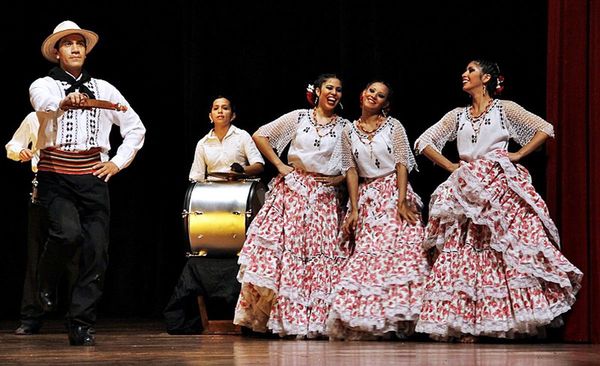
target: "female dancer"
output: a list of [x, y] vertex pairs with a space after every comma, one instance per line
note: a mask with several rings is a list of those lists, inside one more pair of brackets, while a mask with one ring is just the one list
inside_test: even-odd
[[[496, 63], [480, 60], [469, 62], [462, 76], [462, 89], [472, 97], [468, 106], [452, 110], [424, 133], [415, 143], [416, 150], [452, 174], [431, 195], [429, 220], [426, 230], [425, 247], [437, 246], [440, 252], [426, 286], [423, 308], [416, 329], [442, 339], [456, 337], [466, 342], [476, 341], [476, 336], [511, 337], [518, 333], [534, 334], [538, 326], [548, 324], [570, 308], [580, 287], [582, 273], [560, 253], [558, 232], [542, 199], [531, 184], [531, 178], [527, 170], [517, 162], [540, 146], [553, 132], [552, 126], [541, 118], [527, 111], [514, 102], [492, 98], [496, 92], [501, 91], [503, 79]], [[453, 163], [440, 153], [446, 141], [456, 139], [460, 159], [459, 163]], [[508, 143], [511, 138], [522, 146], [517, 152], [507, 152]]]
[[[332, 285], [339, 277], [339, 269], [345, 257], [338, 244], [338, 234], [342, 215], [338, 186], [345, 179], [341, 172], [341, 134], [346, 121], [334, 113], [342, 95], [342, 82], [337, 76], [329, 74], [320, 76], [314, 85], [315, 108], [295, 110], [261, 127], [253, 136], [261, 153], [278, 169], [279, 174], [272, 182], [268, 198], [251, 225], [239, 258], [240, 270], [238, 277], [242, 286], [233, 322], [260, 331], [270, 330], [281, 335], [316, 337], [324, 334], [326, 321], [329, 314]], [[286, 165], [278, 156], [291, 141]]]
[[354, 251], [344, 268], [334, 293], [328, 331], [330, 338], [351, 339], [372, 339], [394, 331], [401, 339], [411, 334], [420, 311], [423, 286], [428, 274], [427, 256], [421, 245], [425, 234], [420, 213], [422, 203], [408, 183], [408, 174], [416, 165], [404, 128], [398, 120], [389, 116], [391, 90], [386, 82], [375, 81], [368, 84], [361, 95], [362, 114], [359, 119], [345, 128], [343, 138], [343, 170], [347, 172], [347, 184], [350, 197], [350, 208], [343, 227], [345, 233], [354, 236]]

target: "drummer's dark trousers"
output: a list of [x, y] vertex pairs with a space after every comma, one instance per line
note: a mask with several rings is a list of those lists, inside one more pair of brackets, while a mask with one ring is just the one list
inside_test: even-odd
[[107, 183], [91, 174], [77, 175], [62, 174], [54, 172], [40, 171], [38, 175], [38, 195], [40, 204], [46, 208], [48, 227], [48, 237], [39, 263], [38, 274], [41, 291], [55, 291], [64, 268], [77, 252], [80, 247], [79, 268], [79, 275], [73, 287], [67, 318], [70, 321], [87, 325], [95, 325], [97, 314], [97, 304], [102, 294], [103, 284], [108, 261], [110, 206], [108, 187]]

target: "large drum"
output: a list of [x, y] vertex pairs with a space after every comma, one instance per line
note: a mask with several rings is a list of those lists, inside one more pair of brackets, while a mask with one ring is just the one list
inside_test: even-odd
[[190, 251], [188, 255], [196, 256], [235, 257], [241, 249], [246, 237], [246, 231], [250, 223], [264, 202], [266, 187], [258, 180], [240, 180], [238, 181], [212, 181], [191, 183], [186, 193], [183, 212], [184, 226], [189, 239]]

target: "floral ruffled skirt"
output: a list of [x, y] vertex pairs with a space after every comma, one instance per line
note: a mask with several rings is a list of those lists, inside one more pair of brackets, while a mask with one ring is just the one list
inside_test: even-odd
[[430, 218], [426, 230], [425, 248], [437, 247], [440, 252], [426, 285], [422, 309], [416, 331], [443, 337], [469, 334], [477, 336], [512, 337], [517, 334], [535, 334], [539, 326], [546, 325], [570, 309], [581, 286], [582, 272], [567, 260], [557, 247], [559, 243], [558, 232], [550, 217], [545, 203], [532, 186], [530, 175], [524, 167], [512, 164], [504, 150], [496, 150], [487, 154], [485, 158], [462, 164], [432, 195], [430, 205]]
[[[414, 329], [414, 324], [420, 313], [424, 285], [429, 271], [426, 252], [421, 245], [424, 238], [424, 228], [420, 219], [414, 226], [400, 219], [397, 208], [398, 192], [395, 173], [361, 184], [359, 188], [358, 210], [358, 219], [356, 227], [354, 252], [345, 265], [333, 295], [331, 312], [328, 324], [329, 337], [336, 339], [372, 339], [388, 332], [394, 332], [401, 337], [410, 335]], [[422, 205], [420, 198], [414, 193], [409, 185], [407, 191], [407, 200], [412, 207], [420, 212]]]
[[235, 312], [234, 323], [262, 332], [270, 330], [281, 335], [316, 336], [324, 334], [330, 307], [330, 298], [333, 283], [337, 282], [340, 269], [346, 259], [346, 254], [339, 249], [338, 235], [342, 214], [338, 190], [315, 181], [315, 175], [295, 170], [284, 178], [280, 177], [275, 178], [265, 203], [249, 227], [248, 235], [239, 257], [240, 269], [237, 279], [243, 284]]

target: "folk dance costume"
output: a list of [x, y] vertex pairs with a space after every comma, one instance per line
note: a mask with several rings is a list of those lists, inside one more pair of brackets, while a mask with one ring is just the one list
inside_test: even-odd
[[[368, 339], [394, 331], [401, 337], [411, 334], [419, 315], [424, 284], [429, 272], [426, 252], [421, 246], [424, 236], [424, 229], [420, 214], [415, 225], [401, 219], [398, 212], [398, 194], [396, 164], [402, 164], [410, 172], [416, 165], [404, 128], [398, 120], [389, 117], [373, 134], [367, 134], [359, 129], [356, 122], [345, 127], [343, 138], [343, 172], [355, 167], [360, 178], [358, 197], [358, 218], [354, 235], [355, 249], [344, 268], [332, 296], [332, 307], [328, 323], [329, 337], [343, 339]], [[420, 212], [422, 207], [421, 199], [407, 184], [406, 201], [413, 210]]]
[[205, 181], [207, 173], [219, 172], [224, 173], [231, 172], [231, 164], [237, 163], [243, 166], [247, 166], [256, 163], [264, 164], [264, 160], [251, 137], [246, 131], [231, 125], [222, 141], [221, 142], [215, 134], [213, 129], [197, 143], [193, 163], [190, 170], [189, 177], [190, 181]]
[[[102, 293], [103, 281], [108, 262], [109, 224], [110, 207], [108, 183], [93, 175], [93, 166], [100, 162], [109, 160], [108, 153], [110, 149], [109, 135], [113, 124], [118, 125], [123, 141], [110, 161], [122, 170], [129, 165], [144, 142], [145, 128], [139, 117], [116, 88], [104, 80], [92, 78], [84, 71], [77, 79], [56, 66], [48, 76], [35, 80], [30, 87], [30, 98], [35, 111], [48, 112], [41, 118], [37, 146], [41, 152], [38, 168], [38, 191], [40, 203], [46, 208], [49, 221], [48, 239], [39, 265], [40, 287], [51, 291], [55, 288], [62, 269], [78, 247], [81, 247], [80, 273], [72, 292], [72, 297], [67, 318], [70, 324], [90, 326], [96, 322], [96, 307]], [[60, 110], [59, 104], [66, 95], [76, 89], [87, 94], [91, 98], [107, 100], [129, 106], [126, 112], [93, 108]]]
[[430, 215], [426, 231], [425, 248], [437, 247], [440, 252], [426, 286], [422, 311], [415, 331], [443, 337], [467, 334], [478, 336], [513, 337], [516, 333], [534, 334], [538, 326], [546, 325], [571, 308], [581, 284], [582, 273], [562, 255], [559, 249], [559, 236], [545, 203], [532, 186], [530, 175], [524, 167], [509, 161], [507, 150], [510, 137], [521, 145], [527, 144], [539, 130], [553, 137], [553, 128], [549, 123], [510, 101], [494, 100], [487, 112], [477, 118], [472, 117], [468, 108], [456, 108], [427, 130], [414, 144], [419, 153], [428, 146], [440, 152], [447, 141], [456, 139], [461, 165], [431, 194]]
[[235, 313], [234, 323], [263, 332], [268, 329], [281, 335], [316, 336], [324, 334], [330, 306], [329, 301], [333, 285], [339, 276], [339, 270], [346, 257], [338, 246], [338, 234], [342, 216], [339, 189], [314, 180], [319, 175], [333, 176], [341, 174], [341, 134], [347, 121], [336, 116], [326, 125], [317, 125], [313, 110], [295, 110], [258, 129], [257, 134], [268, 138], [271, 145], [280, 154], [291, 140], [287, 161], [296, 169], [284, 177], [279, 176], [273, 179], [266, 201], [248, 229], [247, 238], [241, 251], [239, 261], [241, 266], [238, 277], [242, 287]]
[[[109, 161], [108, 152], [110, 148], [109, 136], [113, 124], [117, 124], [123, 137], [123, 142], [118, 148], [116, 153], [110, 160], [122, 169], [128, 166], [133, 160], [137, 152], [143, 144], [145, 132], [145, 128], [136, 112], [132, 110], [129, 104], [118, 90], [108, 82], [100, 79], [92, 78], [84, 71], [77, 80], [64, 71], [56, 67], [50, 71], [50, 76], [37, 79], [30, 87], [30, 97], [32, 105], [37, 111], [50, 112], [43, 115], [47, 117], [40, 120], [40, 129], [37, 146], [41, 150], [58, 150], [69, 152], [88, 151], [97, 147], [101, 161]], [[123, 112], [112, 110], [93, 108], [88, 110], [74, 109], [63, 111], [59, 109], [59, 103], [66, 96], [67, 92], [72, 92], [76, 84], [80, 92], [86, 92], [90, 98], [105, 100], [127, 106], [127, 111]]]

